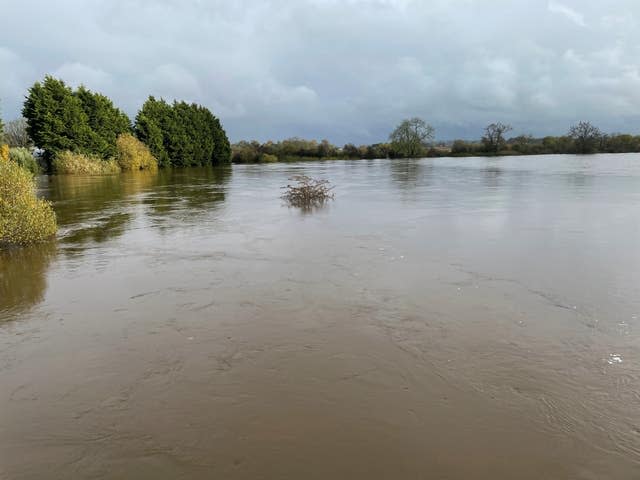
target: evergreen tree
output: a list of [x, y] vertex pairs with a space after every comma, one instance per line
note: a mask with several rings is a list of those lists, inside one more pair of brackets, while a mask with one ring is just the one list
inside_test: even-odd
[[47, 76], [42, 83], [37, 82], [31, 87], [23, 108], [23, 115], [27, 121], [27, 129], [36, 146], [44, 150], [45, 159], [50, 162], [57, 153], [66, 150], [82, 153], [92, 153], [90, 147], [95, 142], [94, 134], [90, 128], [87, 116], [79, 100], [63, 81]]
[[158, 100], [150, 96], [136, 117], [135, 132], [139, 139], [148, 145], [154, 155], [162, 166], [201, 166], [222, 163], [228, 163], [230, 159], [230, 147], [228, 139], [218, 119], [205, 107], [184, 102], [174, 102], [171, 106], [162, 99]]
[[212, 160], [214, 164], [220, 164], [229, 163], [231, 160], [231, 147], [229, 139], [218, 118], [214, 117], [213, 124], [213, 129], [214, 133], [213, 137], [215, 146], [214, 147], [213, 158]]
[[170, 163], [169, 156], [165, 147], [165, 131], [167, 130], [171, 114], [171, 108], [163, 99], [157, 100], [151, 95], [136, 116], [134, 130], [137, 138], [147, 145], [158, 161], [160, 166], [168, 166]]
[[92, 143], [89, 147], [93, 153], [104, 158], [112, 157], [116, 155], [116, 139], [121, 134], [131, 132], [131, 124], [128, 116], [114, 106], [112, 101], [107, 97], [99, 93], [90, 91], [81, 85], [74, 94], [78, 98], [87, 117], [89, 126], [94, 134], [92, 137]]
[[66, 150], [79, 153], [96, 155], [106, 159], [116, 155], [116, 140], [119, 134], [131, 132], [131, 123], [126, 115], [114, 106], [111, 100], [105, 96], [91, 91], [81, 86], [75, 92], [61, 80], [47, 76], [42, 83], [36, 82], [30, 89], [22, 111], [26, 120], [28, 134], [33, 140], [36, 146], [44, 150], [45, 159], [50, 163], [54, 156]]

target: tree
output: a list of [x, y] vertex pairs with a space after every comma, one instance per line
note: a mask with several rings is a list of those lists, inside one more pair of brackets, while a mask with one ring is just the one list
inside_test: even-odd
[[433, 127], [420, 118], [404, 119], [389, 136], [392, 148], [396, 153], [406, 157], [417, 157], [423, 154], [426, 146], [433, 140], [435, 131]]
[[23, 114], [27, 122], [27, 132], [34, 142], [36, 146], [44, 150], [44, 157], [50, 163], [53, 157], [60, 152], [68, 150], [80, 153], [92, 153], [90, 147], [93, 142], [93, 133], [90, 129], [87, 116], [80, 101], [63, 81], [47, 76], [42, 83], [36, 82], [30, 89], [23, 108]]
[[348, 158], [351, 159], [359, 158], [360, 157], [360, 153], [358, 147], [351, 143], [347, 143], [349, 144], [345, 144], [342, 150], [344, 155]]
[[231, 162], [231, 146], [227, 135], [220, 121], [217, 117], [213, 117], [213, 121], [212, 125], [213, 129], [214, 147], [212, 162], [214, 164], [223, 164]]
[[164, 132], [168, 130], [172, 115], [171, 108], [163, 99], [157, 100], [151, 95], [136, 116], [134, 129], [137, 137], [139, 139], [149, 147], [152, 153], [158, 160], [160, 166], [168, 166], [170, 163], [169, 156], [165, 148], [165, 136]]
[[534, 141], [533, 136], [529, 134], [523, 134], [509, 140], [510, 145], [511, 144], [513, 150], [522, 154], [527, 154], [531, 152]]
[[599, 145], [602, 134], [599, 129], [588, 122], [582, 121], [577, 124], [572, 126], [569, 131], [568, 136], [573, 139], [574, 146], [577, 153], [584, 154], [593, 153]]
[[161, 166], [173, 165], [182, 166], [210, 165], [231, 162], [231, 147], [225, 131], [220, 122], [207, 108], [194, 104], [188, 104], [184, 102], [175, 102], [171, 105], [162, 99], [158, 100], [151, 96], [144, 104], [136, 117], [135, 128], [135, 135], [142, 141], [147, 144]]
[[64, 151], [92, 155], [107, 159], [116, 155], [116, 139], [120, 134], [130, 132], [131, 126], [128, 117], [113, 105], [112, 101], [104, 95], [90, 91], [82, 86], [74, 91], [61, 80], [47, 76], [42, 83], [36, 82], [30, 89], [23, 108], [23, 115], [26, 120], [26, 130], [36, 146], [43, 149], [45, 158], [50, 164], [53, 157]]
[[468, 154], [472, 152], [472, 146], [468, 142], [459, 139], [454, 141], [451, 148], [451, 153], [455, 155], [461, 155]]
[[499, 123], [492, 123], [485, 128], [485, 133], [482, 139], [485, 151], [496, 154], [504, 148], [506, 143], [504, 136], [507, 132], [511, 131], [512, 127], [509, 125], [498, 122]]
[[21, 118], [14, 120], [7, 123], [4, 128], [4, 140], [8, 143], [10, 147], [19, 147], [26, 148], [31, 147], [33, 143], [27, 131], [27, 124], [25, 118]]
[[94, 134], [91, 136], [92, 144], [88, 146], [93, 154], [97, 155], [103, 158], [107, 158], [115, 156], [117, 151], [116, 146], [116, 141], [119, 135], [131, 132], [131, 123], [127, 115], [114, 106], [112, 101], [107, 97], [97, 92], [93, 92], [81, 85], [73, 94], [78, 98], [87, 117], [89, 127]]

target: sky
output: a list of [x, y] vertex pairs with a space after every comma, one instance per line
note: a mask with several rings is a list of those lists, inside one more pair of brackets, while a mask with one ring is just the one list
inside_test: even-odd
[[232, 141], [280, 139], [295, 136], [329, 140], [339, 145], [349, 142], [364, 144], [382, 142], [402, 119], [418, 116], [435, 127], [438, 140], [479, 138], [485, 125], [499, 121], [513, 125], [513, 134], [563, 134], [577, 121], [588, 120], [607, 132], [640, 132], [640, 0], [241, 0], [0, 0], [2, 27], [0, 33], [0, 107], [4, 121], [18, 117], [28, 88], [47, 74], [109, 95], [132, 119], [148, 95], [199, 103], [211, 109], [221, 120]]

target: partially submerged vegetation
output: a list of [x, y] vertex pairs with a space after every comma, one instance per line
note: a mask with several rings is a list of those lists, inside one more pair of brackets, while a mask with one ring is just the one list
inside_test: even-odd
[[94, 175], [112, 175], [120, 173], [120, 167], [115, 159], [104, 160], [97, 156], [71, 152], [72, 151], [64, 151], [56, 155], [53, 161], [53, 171], [58, 174], [71, 174]]
[[54, 235], [57, 229], [55, 214], [49, 202], [42, 199], [37, 198], [33, 176], [26, 170], [13, 161], [0, 160], [0, 244], [26, 244], [40, 242]]
[[322, 206], [328, 201], [334, 198], [332, 191], [333, 189], [328, 180], [318, 179], [314, 179], [305, 175], [297, 175], [289, 178], [290, 181], [297, 182], [293, 185], [290, 184], [284, 187], [285, 191], [282, 197], [289, 205], [305, 209]]
[[0, 145], [0, 161], [9, 161], [10, 157], [10, 149], [8, 145], [4, 144], [5, 145]]
[[138, 114], [134, 126], [123, 111], [117, 108], [109, 98], [99, 93], [91, 91], [82, 86], [74, 90], [58, 79], [48, 76], [41, 82], [36, 82], [30, 89], [23, 108], [24, 120], [11, 122], [6, 136], [19, 146], [35, 146], [41, 151], [46, 170], [61, 173], [94, 174], [117, 173], [114, 164], [121, 170], [156, 170], [158, 166], [203, 166], [230, 162], [230, 144], [219, 120], [206, 107], [177, 101], [172, 104], [149, 97]]
[[117, 140], [117, 159], [119, 167], [123, 171], [139, 171], [143, 170], [150, 171], [156, 171], [158, 168], [158, 163], [156, 159], [151, 153], [147, 146], [132, 135], [127, 133], [119, 136]]

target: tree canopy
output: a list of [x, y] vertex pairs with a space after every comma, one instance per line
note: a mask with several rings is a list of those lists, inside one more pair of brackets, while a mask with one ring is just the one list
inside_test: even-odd
[[149, 146], [150, 150], [162, 166], [170, 165], [181, 166], [213, 165], [230, 162], [231, 148], [228, 138], [219, 120], [205, 107], [184, 102], [176, 102], [169, 104], [163, 99], [158, 100], [150, 96], [136, 117], [135, 132], [138, 138]]
[[66, 150], [74, 152], [97, 155], [103, 158], [114, 156], [116, 152], [115, 142], [118, 135], [130, 131], [131, 127], [128, 117], [113, 105], [107, 97], [82, 87], [74, 91], [61, 80], [48, 76], [41, 82], [36, 82], [30, 89], [23, 108], [23, 114], [27, 123], [27, 132], [37, 147], [42, 148], [46, 159], [50, 160], [57, 154]]
[[391, 134], [389, 138], [393, 149], [402, 156], [409, 157], [417, 157], [423, 155], [428, 144], [433, 141], [435, 131], [433, 127], [421, 119], [416, 117], [416, 118], [407, 119], [402, 121]]
[[493, 153], [497, 153], [503, 149], [506, 143], [505, 134], [513, 129], [510, 125], [499, 122], [497, 123], [492, 123], [485, 128], [485, 133], [482, 138], [482, 142], [487, 152]]
[[582, 121], [570, 128], [568, 136], [573, 139], [575, 147], [576, 153], [586, 154], [593, 153], [597, 148], [601, 138], [602, 138], [602, 134], [599, 129], [590, 123], [588, 122]]

